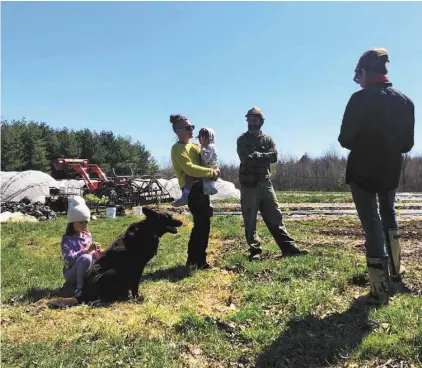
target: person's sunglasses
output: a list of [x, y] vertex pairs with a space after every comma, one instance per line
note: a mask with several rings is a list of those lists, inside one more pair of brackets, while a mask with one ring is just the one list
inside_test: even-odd
[[186, 130], [192, 131], [196, 128], [195, 127], [194, 125], [188, 125], [184, 128], [186, 128]]
[[78, 223], [82, 225], [88, 224], [88, 221], [79, 221]]

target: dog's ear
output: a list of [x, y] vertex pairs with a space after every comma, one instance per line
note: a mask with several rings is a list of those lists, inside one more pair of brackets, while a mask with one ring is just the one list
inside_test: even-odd
[[135, 222], [136, 223], [132, 223], [129, 227], [126, 232], [126, 234], [130, 236], [134, 236], [136, 231], [138, 230], [139, 223]]
[[152, 208], [144, 207], [142, 211], [143, 213], [146, 217], [146, 218], [150, 219], [158, 216], [157, 212], [151, 209]]

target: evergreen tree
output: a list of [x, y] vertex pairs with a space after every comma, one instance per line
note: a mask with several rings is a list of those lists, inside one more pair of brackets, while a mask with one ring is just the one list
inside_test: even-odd
[[69, 131], [66, 127], [59, 132], [60, 153], [62, 157], [67, 158], [79, 158], [81, 151], [80, 146], [75, 133], [73, 131]]
[[34, 145], [32, 155], [29, 166], [31, 170], [36, 170], [43, 171], [45, 172], [50, 170], [51, 164], [47, 158], [47, 152], [42, 141], [41, 140], [37, 140]]
[[122, 175], [130, 172], [129, 167], [137, 174], [157, 173], [158, 165], [144, 145], [139, 142], [133, 142], [131, 137], [116, 136], [110, 131], [103, 131], [99, 133], [86, 129], [75, 131], [67, 129], [53, 129], [44, 123], [28, 122], [24, 118], [20, 121], [1, 121], [1, 142], [2, 146], [1, 159], [1, 169], [6, 171], [39, 170], [49, 172], [53, 161], [59, 158], [82, 158], [87, 159], [92, 163], [98, 164], [106, 174], [110, 175], [113, 168]]
[[47, 135], [46, 142], [46, 152], [47, 150], [46, 156], [50, 164], [51, 165], [54, 160], [61, 157], [60, 143], [59, 136], [57, 132], [51, 129], [50, 130]]
[[1, 171], [19, 171], [24, 169], [25, 163], [22, 151], [21, 144], [21, 126], [18, 124], [9, 123], [6, 121], [1, 121]]

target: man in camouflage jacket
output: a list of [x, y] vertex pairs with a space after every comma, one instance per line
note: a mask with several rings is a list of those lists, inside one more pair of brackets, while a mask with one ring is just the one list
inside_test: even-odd
[[270, 164], [277, 162], [277, 152], [275, 144], [271, 137], [261, 132], [261, 128], [264, 122], [264, 116], [262, 110], [258, 107], [254, 107], [248, 111], [246, 116], [248, 124], [248, 131], [240, 136], [237, 141], [237, 152], [241, 162], [239, 172], [239, 176], [241, 187], [241, 205], [245, 228], [245, 233], [250, 251], [250, 260], [260, 259], [262, 251], [259, 237], [256, 231], [257, 215], [258, 211], [260, 211], [264, 221], [279, 247], [283, 256], [297, 255], [306, 253], [306, 251], [301, 251], [296, 247], [294, 239], [290, 237], [283, 223], [282, 214], [279, 208], [275, 192], [270, 179]]

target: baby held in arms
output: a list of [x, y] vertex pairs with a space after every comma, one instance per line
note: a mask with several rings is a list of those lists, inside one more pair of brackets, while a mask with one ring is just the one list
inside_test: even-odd
[[[218, 169], [218, 156], [216, 147], [215, 142], [215, 134], [214, 130], [207, 128], [201, 128], [199, 132], [198, 136], [201, 146], [200, 154], [201, 158], [201, 165], [205, 167], [214, 169], [214, 170]], [[175, 207], [180, 207], [188, 204], [188, 200], [191, 189], [194, 183], [200, 179], [192, 177], [191, 176], [185, 175], [186, 184], [182, 191], [182, 196], [171, 204]], [[208, 179], [203, 179], [203, 189], [205, 195], [213, 195], [217, 193], [216, 182]]]

